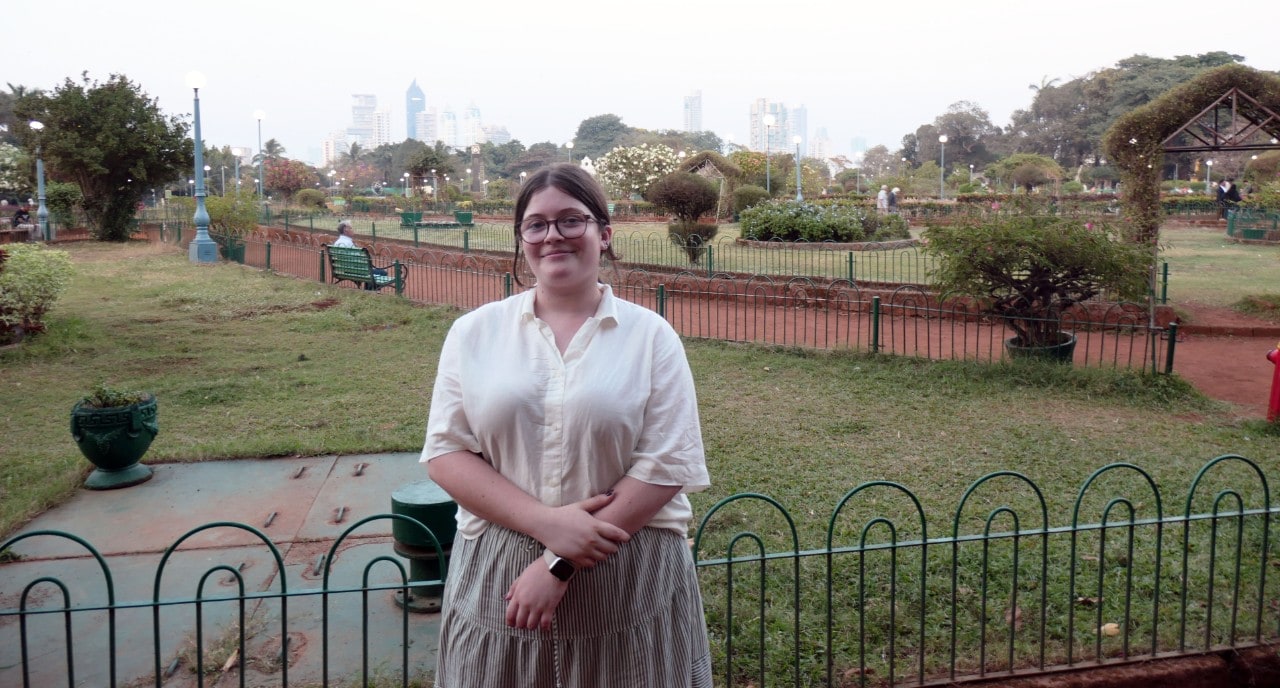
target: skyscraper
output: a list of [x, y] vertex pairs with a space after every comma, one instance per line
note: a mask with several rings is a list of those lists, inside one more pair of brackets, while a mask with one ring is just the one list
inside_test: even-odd
[[363, 147], [374, 147], [370, 145], [374, 137], [374, 114], [377, 107], [377, 100], [375, 95], [363, 94], [353, 94], [352, 119], [352, 126], [347, 129], [347, 135], [351, 143], [358, 143]]
[[[759, 98], [751, 104], [749, 119], [749, 148], [756, 151], [785, 151], [790, 145], [789, 133], [792, 129], [788, 110], [783, 104], [769, 101], [765, 98]], [[768, 114], [774, 118], [772, 125], [766, 127], [764, 119]], [[769, 142], [766, 147], [766, 135]]]
[[801, 139], [800, 148], [800, 153], [802, 157], [809, 156], [809, 140], [807, 122], [807, 107], [802, 105], [790, 110], [789, 114], [790, 134], [788, 141], [792, 150], [795, 148], [794, 137], [798, 135]]
[[701, 90], [695, 90], [689, 95], [684, 97], [683, 117], [684, 131], [691, 132], [696, 132], [703, 131], [702, 120], [702, 99]]
[[414, 79], [406, 93], [406, 139], [420, 139], [417, 115], [425, 110], [425, 95]]
[[388, 108], [378, 108], [374, 113], [372, 121], [373, 129], [371, 138], [365, 145], [372, 149], [384, 145], [391, 143], [392, 139], [391, 132], [391, 114]]

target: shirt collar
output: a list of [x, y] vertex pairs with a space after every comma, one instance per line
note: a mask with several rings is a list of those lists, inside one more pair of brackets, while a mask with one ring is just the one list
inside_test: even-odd
[[[615, 325], [618, 321], [618, 313], [617, 302], [609, 284], [598, 283], [602, 296], [594, 317], [604, 322], [611, 322]], [[534, 289], [529, 289], [521, 294], [520, 317], [522, 322], [533, 321], [536, 317], [534, 311]]]

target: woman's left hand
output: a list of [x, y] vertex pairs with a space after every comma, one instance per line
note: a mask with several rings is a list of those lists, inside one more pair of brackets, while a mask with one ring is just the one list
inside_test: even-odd
[[521, 629], [535, 630], [540, 628], [545, 631], [550, 631], [556, 608], [568, 589], [568, 582], [563, 582], [552, 575], [542, 557], [537, 557], [511, 585], [504, 598], [507, 602], [506, 615], [506, 625]]

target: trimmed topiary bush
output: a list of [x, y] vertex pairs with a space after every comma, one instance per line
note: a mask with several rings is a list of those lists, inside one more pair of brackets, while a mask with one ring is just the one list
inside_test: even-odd
[[717, 201], [717, 192], [715, 186], [699, 175], [685, 172], [677, 172], [666, 175], [655, 182], [644, 193], [645, 200], [674, 215], [676, 220], [683, 223], [694, 223], [701, 217], [714, 209]]
[[307, 208], [324, 209], [326, 206], [326, 196], [324, 192], [318, 189], [302, 189], [295, 193], [293, 200], [300, 207]]
[[746, 209], [768, 200], [770, 197], [769, 193], [762, 187], [755, 185], [745, 185], [735, 190], [733, 197], [733, 206], [735, 214], [740, 214]]

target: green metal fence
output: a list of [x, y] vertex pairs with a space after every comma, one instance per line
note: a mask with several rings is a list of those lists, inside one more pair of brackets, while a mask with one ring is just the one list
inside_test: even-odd
[[[869, 481], [845, 493], [819, 530], [814, 513], [794, 515], [767, 494], [739, 494], [722, 500], [705, 513], [693, 542], [714, 642], [718, 685], [908, 685], [1043, 673], [1251, 646], [1280, 639], [1279, 577], [1267, 575], [1275, 560], [1269, 522], [1276, 511], [1270, 500], [1267, 476], [1254, 461], [1228, 454], [1210, 461], [1194, 478], [1181, 506], [1166, 506], [1155, 480], [1141, 468], [1124, 462], [1104, 466], [1086, 478], [1073, 502], [1043, 491], [1029, 477], [1011, 470], [983, 475], [963, 492], [941, 536], [930, 536], [929, 524], [942, 514], [926, 514], [920, 498], [902, 483]], [[814, 549], [801, 549], [807, 539], [821, 541]]]
[[[1250, 647], [1280, 639], [1280, 576], [1267, 575], [1275, 562], [1269, 477], [1256, 462], [1238, 455], [1223, 455], [1201, 468], [1177, 503], [1170, 504], [1150, 473], [1128, 462], [1105, 465], [1086, 477], [1075, 492], [1047, 491], [1017, 471], [995, 471], [973, 481], [950, 508], [930, 504], [902, 483], [878, 479], [852, 487], [827, 514], [794, 513], [765, 493], [743, 493], [724, 498], [704, 513], [693, 542], [719, 686], [913, 685], [1032, 674]], [[0, 564], [0, 684], [16, 686], [163, 685], [181, 668], [199, 685], [213, 685], [233, 665], [242, 685], [310, 685], [390, 676], [398, 686], [422, 681], [430, 672], [434, 619], [388, 603], [395, 594], [439, 585], [443, 578], [411, 582], [388, 542], [366, 537], [379, 521], [396, 520], [424, 530], [440, 556], [439, 542], [424, 526], [403, 515], [382, 514], [352, 523], [312, 561], [285, 555], [258, 527], [230, 521], [205, 524], [183, 534], [150, 564], [125, 554], [108, 558], [75, 533], [30, 531], [0, 542], [0, 552], [46, 537], [68, 545], [66, 555]], [[199, 539], [237, 532], [243, 547], [211, 549]]]

